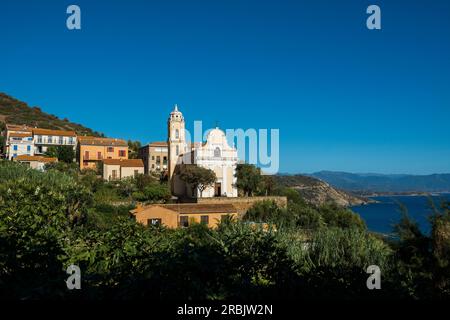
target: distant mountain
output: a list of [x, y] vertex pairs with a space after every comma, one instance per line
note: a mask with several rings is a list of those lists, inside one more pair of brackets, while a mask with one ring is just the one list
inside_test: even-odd
[[278, 185], [292, 188], [296, 190], [306, 202], [315, 205], [320, 205], [328, 203], [335, 203], [344, 206], [351, 206], [365, 204], [371, 202], [369, 199], [341, 190], [334, 188], [325, 182], [310, 176], [302, 175], [275, 175], [273, 177]]
[[32, 127], [36, 127], [48, 129], [63, 130], [75, 131], [80, 135], [102, 136], [102, 134], [84, 126], [83, 125], [71, 122], [67, 119], [61, 119], [53, 115], [44, 112], [37, 106], [32, 107], [27, 104], [8, 95], [0, 92], [0, 132], [2, 127], [2, 123], [20, 124], [24, 124]]
[[381, 174], [360, 174], [343, 172], [321, 171], [308, 175], [324, 181], [335, 187], [346, 190], [354, 191], [377, 192], [443, 192], [450, 191], [450, 174], [413, 175], [401, 174], [391, 174], [387, 175]]

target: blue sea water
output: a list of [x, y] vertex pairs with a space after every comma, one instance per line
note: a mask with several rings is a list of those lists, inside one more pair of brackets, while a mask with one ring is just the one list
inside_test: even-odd
[[435, 206], [439, 208], [442, 201], [450, 201], [450, 194], [440, 194], [429, 197], [427, 196], [414, 196], [396, 195], [371, 197], [371, 199], [377, 200], [379, 202], [360, 206], [355, 206], [351, 208], [354, 212], [358, 213], [365, 221], [369, 230], [372, 231], [387, 234], [391, 234], [393, 231], [393, 226], [398, 223], [401, 217], [401, 213], [399, 203], [403, 204], [407, 209], [409, 217], [416, 221], [423, 232], [427, 234], [430, 232], [431, 228], [428, 218], [433, 212], [430, 206], [430, 197], [433, 201]]

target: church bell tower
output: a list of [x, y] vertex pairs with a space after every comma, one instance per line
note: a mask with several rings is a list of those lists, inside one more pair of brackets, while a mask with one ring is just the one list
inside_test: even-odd
[[185, 127], [185, 123], [183, 115], [178, 109], [176, 103], [173, 110], [170, 114], [168, 121], [168, 167], [169, 181], [172, 179], [173, 173], [176, 165], [178, 161], [180, 155], [186, 153]]

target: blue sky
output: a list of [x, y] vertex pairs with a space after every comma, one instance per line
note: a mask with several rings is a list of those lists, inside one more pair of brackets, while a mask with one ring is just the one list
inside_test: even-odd
[[[1, 0], [0, 7], [0, 90], [43, 110], [85, 125], [111, 136], [146, 142], [166, 139], [166, 119], [174, 103], [178, 104], [191, 130], [194, 120], [203, 120], [204, 126], [213, 126], [217, 120], [222, 128], [280, 128], [280, 172], [311, 172], [323, 170], [388, 173], [415, 173], [420, 174], [450, 172], [450, 1], [364, 1], [204, 0], [163, 1], [43, 0], [37, 1]], [[66, 7], [71, 4], [80, 5], [82, 14], [82, 30], [70, 31], [66, 28]], [[382, 15], [382, 30], [369, 31], [366, 27], [366, 7], [371, 4], [380, 5]]]

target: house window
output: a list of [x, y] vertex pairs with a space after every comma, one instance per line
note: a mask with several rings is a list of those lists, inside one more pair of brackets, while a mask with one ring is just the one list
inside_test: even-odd
[[160, 161], [160, 156], [157, 156], [156, 159], [156, 163], [159, 164], [161, 160]]
[[29, 144], [27, 147], [27, 151], [31, 151], [31, 146]]
[[14, 151], [17, 151], [18, 150], [18, 146], [16, 145], [14, 145], [13, 148]]
[[59, 144], [63, 144], [63, 138], [61, 135], [59, 138]]
[[207, 215], [202, 215], [201, 218], [201, 223], [204, 224], [208, 225], [209, 223], [209, 216]]
[[114, 152], [114, 148], [112, 147], [108, 147], [107, 150], [107, 152]]
[[117, 178], [117, 170], [112, 170], [112, 180], [116, 180]]
[[152, 164], [152, 169], [156, 168], [155, 167], [155, 164]]
[[42, 143], [42, 136], [38, 136], [38, 143]]
[[162, 219], [160, 218], [151, 218], [153, 219], [148, 219], [147, 221], [147, 225], [160, 226], [162, 222]]
[[84, 158], [87, 160], [89, 160], [89, 151], [85, 151]]
[[187, 216], [180, 216], [180, 226], [183, 227], [188, 227], [189, 225], [189, 217]]
[[155, 156], [152, 156], [152, 160], [155, 160]]
[[179, 129], [176, 129], [175, 132], [175, 138], [178, 139], [179, 139]]
[[138, 170], [134, 170], [134, 176], [136, 177], [139, 173], [139, 171]]
[[69, 137], [69, 142], [67, 143], [72, 144], [73, 144], [73, 137]]
[[124, 150], [119, 150], [119, 157], [126, 157], [126, 151]]
[[53, 137], [52, 136], [48, 136], [48, 140], [47, 138], [48, 143], [53, 143]]
[[86, 161], [84, 161], [83, 164], [83, 166], [86, 166], [84, 167], [88, 166], [88, 162]]
[[102, 154], [103, 153], [99, 152], [97, 154], [98, 159], [101, 160], [102, 158]]
[[179, 153], [179, 147], [177, 144], [176, 149], [176, 154], [178, 157]]
[[214, 151], [214, 157], [221, 157], [221, 151], [219, 147], [216, 147]]

